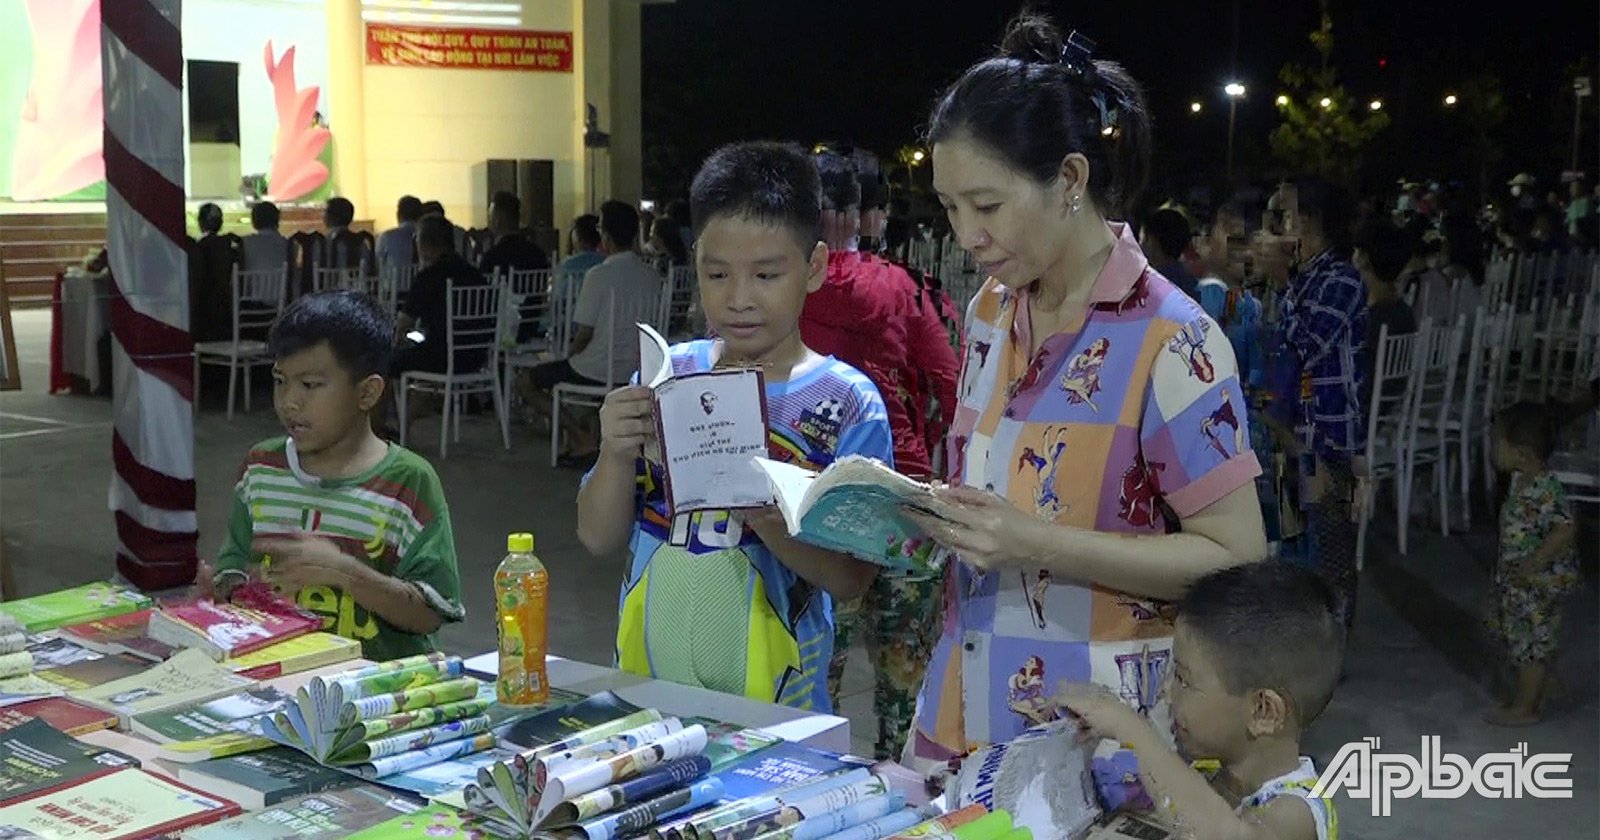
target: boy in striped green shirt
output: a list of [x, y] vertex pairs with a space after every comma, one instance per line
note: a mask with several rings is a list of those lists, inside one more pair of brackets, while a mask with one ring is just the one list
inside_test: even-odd
[[441, 484], [432, 467], [415, 453], [379, 438], [372, 429], [371, 413], [380, 410], [394, 337], [394, 323], [371, 297], [351, 292], [325, 292], [304, 297], [288, 308], [271, 329], [268, 342], [274, 357], [274, 407], [288, 434], [253, 447], [235, 487], [226, 541], [219, 556], [212, 589], [222, 599], [257, 572], [304, 608], [323, 616], [324, 629], [361, 642], [366, 659], [386, 660], [435, 650], [434, 634], [443, 623], [463, 620], [453, 535]]

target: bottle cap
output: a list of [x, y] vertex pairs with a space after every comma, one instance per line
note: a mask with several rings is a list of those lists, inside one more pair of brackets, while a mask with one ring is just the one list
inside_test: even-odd
[[508, 551], [514, 553], [531, 553], [534, 549], [534, 536], [530, 533], [513, 533], [508, 536], [507, 544]]

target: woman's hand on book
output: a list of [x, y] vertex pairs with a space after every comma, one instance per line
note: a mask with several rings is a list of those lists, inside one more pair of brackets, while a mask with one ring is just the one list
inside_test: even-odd
[[643, 445], [655, 436], [653, 391], [649, 388], [640, 386], [629, 386], [615, 389], [607, 395], [599, 411], [601, 430], [601, 455], [619, 461], [627, 461], [629, 468], [641, 454]]
[[1035, 536], [1043, 522], [1019, 510], [1001, 496], [974, 488], [957, 486], [937, 488], [931, 498], [919, 504], [919, 508], [903, 508], [901, 513], [935, 541], [957, 553], [964, 562], [982, 570], [1020, 566], [1036, 561]]

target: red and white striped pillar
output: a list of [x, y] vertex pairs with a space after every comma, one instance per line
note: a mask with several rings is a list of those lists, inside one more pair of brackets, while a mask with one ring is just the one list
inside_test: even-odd
[[189, 331], [185, 229], [181, 20], [181, 0], [113, 0], [102, 3], [102, 61], [109, 259], [112, 278], [111, 320], [113, 341], [114, 465], [110, 494], [119, 540], [117, 569], [141, 589], [164, 589], [192, 582], [197, 564], [192, 370], [193, 338]]

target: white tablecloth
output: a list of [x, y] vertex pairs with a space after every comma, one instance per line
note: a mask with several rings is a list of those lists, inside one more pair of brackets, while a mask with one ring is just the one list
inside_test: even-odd
[[104, 275], [90, 275], [76, 269], [64, 273], [61, 294], [62, 363], [64, 372], [87, 381], [91, 392], [98, 393], [107, 381], [109, 372], [101, 370], [100, 342], [109, 332], [110, 279]]

